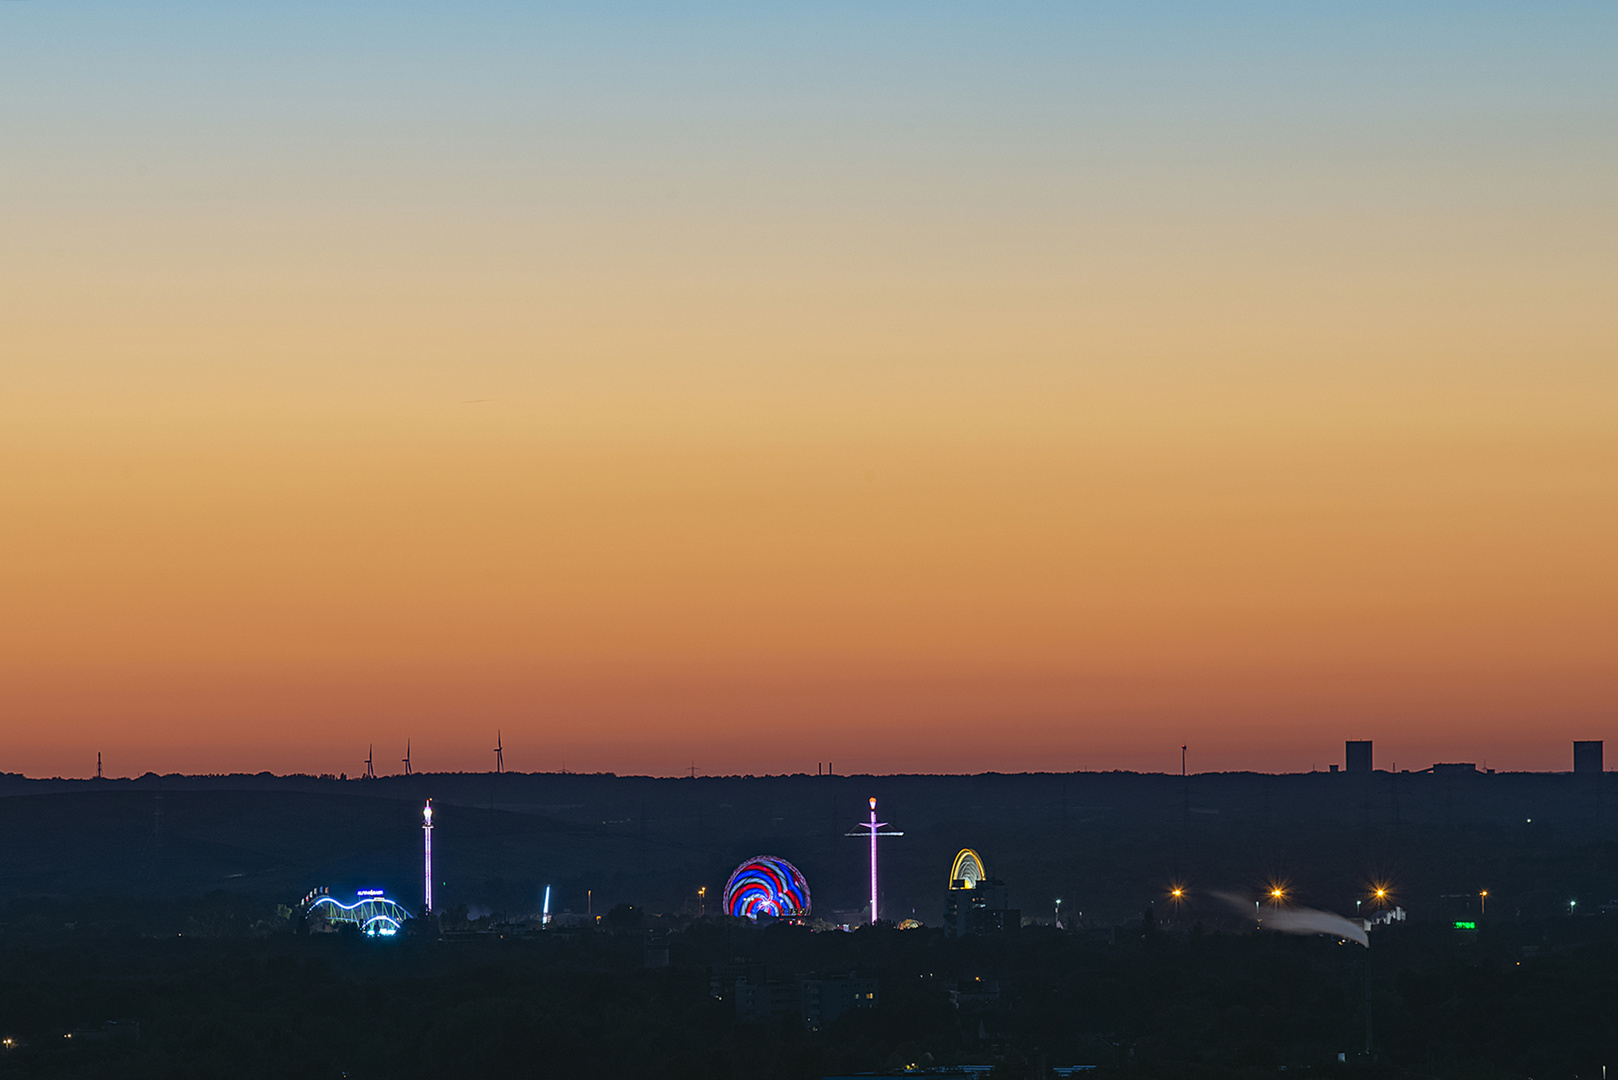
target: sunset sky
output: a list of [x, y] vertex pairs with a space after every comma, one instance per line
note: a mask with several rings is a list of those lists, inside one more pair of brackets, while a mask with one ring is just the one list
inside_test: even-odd
[[1178, 767], [1183, 742], [1194, 770], [1326, 768], [1349, 738], [1374, 738], [1379, 768], [1472, 760], [1499, 769], [1569, 769], [1571, 739], [1618, 737], [1618, 7], [1610, 4], [929, 4], [671, 5], [110, 3], [25, 0], [0, 6], [0, 772], [85, 776], [102, 750], [109, 772], [360, 771], [368, 743], [389, 772], [410, 740], [417, 769], [488, 769], [499, 729], [510, 769], [638, 772], [951, 771]]

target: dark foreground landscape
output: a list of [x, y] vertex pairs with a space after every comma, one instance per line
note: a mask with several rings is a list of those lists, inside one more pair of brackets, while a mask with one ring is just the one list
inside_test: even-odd
[[[1301, 1072], [1331, 1075], [1522, 1077], [1596, 1077], [1618, 1049], [1618, 919], [1495, 927], [1464, 937], [1442, 927], [1405, 927], [1378, 935], [1370, 958], [1376, 1063], [1365, 1059], [1364, 949], [1315, 938], [1164, 931], [1144, 922], [1101, 935], [1034, 927], [1003, 937], [949, 941], [937, 930], [862, 929], [849, 934], [700, 923], [667, 935], [669, 966], [649, 968], [640, 913], [618, 909], [597, 930], [553, 932], [525, 938], [412, 936], [385, 942], [346, 935], [298, 935], [269, 912], [218, 895], [201, 901], [195, 917], [221, 936], [145, 937], [111, 923], [67, 932], [13, 906], [1, 956], [0, 1013], [15, 1047], [0, 1057], [5, 1075], [80, 1077], [401, 1077], [802, 1078], [970, 1063], [990, 1064], [992, 1078], [1050, 1076], [1052, 1066], [1096, 1065], [1089, 1075], [1239, 1077]], [[874, 978], [880, 999], [812, 1029], [798, 1011], [749, 1019], [734, 1000], [751, 967], [762, 985], [791, 986], [794, 978]], [[138, 1022], [125, 1034], [106, 1019]]]
[[[365, 781], [291, 777], [156, 777], [110, 782], [0, 780], [0, 1076], [590, 1077], [812, 1078], [864, 1072], [1049, 1077], [1083, 1065], [1092, 1076], [1598, 1077], [1618, 1060], [1618, 861], [1605, 775], [1317, 774], [1291, 776], [745, 777], [674, 780], [565, 775], [417, 776]], [[814, 888], [814, 928], [724, 919], [715, 900], [737, 861], [766, 851], [795, 861]], [[953, 938], [941, 927], [950, 859], [959, 847], [974, 846], [1020, 916], [1003, 931]], [[1253, 899], [1282, 886], [1286, 903], [1344, 913], [1400, 908], [1407, 919], [1372, 929], [1370, 950], [1325, 936], [1280, 936], [1215, 892]], [[322, 885], [336, 894], [380, 887], [418, 914], [391, 940], [318, 931], [299, 900]], [[873, 793], [905, 836], [883, 842], [882, 925], [864, 927], [865, 846], [846, 835]], [[435, 798], [436, 915], [420, 918], [420, 799]], [[555, 920], [538, 918], [546, 885]]]

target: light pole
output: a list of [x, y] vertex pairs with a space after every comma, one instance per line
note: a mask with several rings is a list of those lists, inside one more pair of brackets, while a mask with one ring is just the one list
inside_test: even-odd
[[1374, 1060], [1373, 1054], [1372, 990], [1370, 964], [1370, 949], [1368, 945], [1364, 950], [1365, 1002], [1365, 1053], [1367, 1060]]

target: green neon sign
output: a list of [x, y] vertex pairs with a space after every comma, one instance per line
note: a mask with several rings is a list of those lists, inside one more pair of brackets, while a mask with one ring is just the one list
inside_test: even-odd
[[1475, 921], [1456, 921], [1452, 924], [1456, 930], [1477, 930], [1477, 925]]

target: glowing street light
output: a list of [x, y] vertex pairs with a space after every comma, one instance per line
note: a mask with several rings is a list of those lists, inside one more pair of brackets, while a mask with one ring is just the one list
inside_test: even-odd
[[1288, 899], [1290, 891], [1289, 882], [1286, 878], [1278, 876], [1269, 876], [1266, 881], [1264, 890], [1265, 898], [1271, 905], [1279, 906]]
[[1489, 894], [1487, 889], [1480, 891], [1480, 914], [1486, 914], [1486, 902]]

